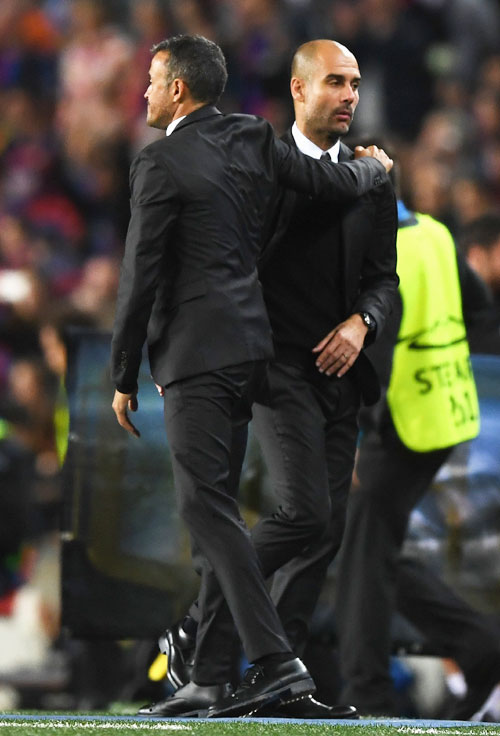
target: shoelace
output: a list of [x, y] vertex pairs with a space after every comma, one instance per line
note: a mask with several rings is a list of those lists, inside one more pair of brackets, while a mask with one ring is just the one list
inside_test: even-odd
[[237, 690], [243, 690], [248, 688], [254, 685], [256, 681], [264, 672], [263, 668], [259, 665], [255, 665], [247, 669]]

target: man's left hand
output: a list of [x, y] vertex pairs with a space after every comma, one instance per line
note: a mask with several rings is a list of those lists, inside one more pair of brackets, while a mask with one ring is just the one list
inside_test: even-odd
[[338, 325], [313, 348], [313, 352], [317, 354], [316, 365], [321, 373], [325, 373], [329, 376], [335, 374], [340, 378], [352, 367], [362, 348], [367, 331], [367, 327], [359, 314], [354, 314]]

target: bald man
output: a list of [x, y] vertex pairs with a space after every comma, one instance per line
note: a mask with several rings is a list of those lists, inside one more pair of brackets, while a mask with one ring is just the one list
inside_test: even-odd
[[[271, 234], [263, 253], [260, 274], [273, 333], [276, 359], [269, 369], [269, 389], [254, 405], [254, 426], [264, 454], [278, 502], [273, 514], [259, 521], [251, 533], [264, 574], [269, 576], [291, 561], [275, 578], [272, 593], [292, 647], [301, 653], [307, 640], [309, 621], [319, 595], [329, 563], [340, 546], [358, 433], [357, 415], [361, 401], [375, 402], [379, 394], [378, 380], [363, 348], [375, 339], [383, 327], [397, 290], [395, 238], [397, 223], [395, 197], [389, 183], [347, 205], [336, 208], [284, 190], [278, 201]], [[284, 139], [314, 159], [329, 157], [332, 162], [350, 160], [355, 154], [339, 141], [348, 131], [359, 99], [360, 73], [356, 59], [347, 48], [331, 40], [318, 40], [300, 46], [293, 59], [291, 85], [296, 121]], [[166, 631], [159, 644], [168, 657], [168, 679], [175, 688], [185, 684], [189, 677], [197, 618], [196, 603], [183, 623]], [[310, 697], [267, 712], [280, 717], [329, 718], [356, 718], [356, 710], [348, 706], [328, 706]], [[210, 624], [214, 635], [230, 656], [233, 634], [223, 601]], [[306, 548], [313, 548], [326, 537], [330, 540], [329, 553], [311, 561], [311, 568], [296, 575], [293, 561]], [[146, 715], [161, 715], [166, 707], [160, 703], [140, 711]]]

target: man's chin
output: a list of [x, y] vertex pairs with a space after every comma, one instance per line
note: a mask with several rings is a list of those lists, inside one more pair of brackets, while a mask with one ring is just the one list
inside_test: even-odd
[[350, 129], [350, 121], [349, 123], [345, 122], [347, 123], [339, 124], [336, 126], [334, 131], [332, 131], [333, 133], [337, 138], [348, 134]]
[[167, 126], [167, 125], [163, 124], [159, 121], [155, 119], [147, 117], [146, 122], [149, 127], [150, 127], [161, 130], [165, 130]]

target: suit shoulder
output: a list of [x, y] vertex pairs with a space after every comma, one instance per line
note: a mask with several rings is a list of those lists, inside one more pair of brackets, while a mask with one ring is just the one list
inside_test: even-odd
[[139, 169], [145, 166], [153, 166], [157, 165], [160, 159], [160, 152], [164, 150], [164, 139], [160, 139], [149, 144], [140, 150], [132, 159], [130, 169], [131, 176]]
[[243, 129], [248, 129], [261, 130], [268, 133], [274, 133], [272, 126], [267, 120], [259, 116], [241, 113], [232, 113], [224, 115], [223, 119], [228, 123], [230, 123]]
[[354, 153], [353, 149], [346, 145], [345, 143], [341, 142], [340, 145], [340, 152], [342, 156], [351, 159], [354, 157]]
[[159, 153], [167, 149], [171, 144], [171, 138], [166, 135], [150, 143], [143, 148], [138, 153], [135, 158], [137, 160], [143, 159], [147, 159], [155, 156]]
[[228, 120], [238, 122], [243, 125], [261, 125], [267, 127], [272, 127], [270, 123], [266, 119], [259, 116], [250, 114], [242, 113], [228, 113], [223, 116], [223, 120]]

